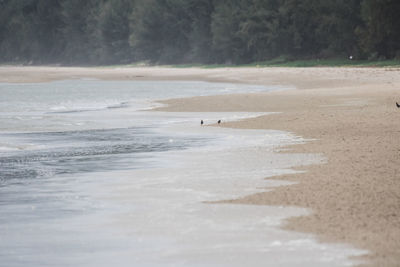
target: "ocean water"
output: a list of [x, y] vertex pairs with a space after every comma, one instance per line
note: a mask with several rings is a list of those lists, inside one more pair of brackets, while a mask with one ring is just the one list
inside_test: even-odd
[[288, 183], [263, 178], [294, 171], [290, 167], [315, 163], [323, 160], [320, 155], [274, 153], [285, 145], [304, 142], [302, 138], [281, 131], [239, 130], [200, 126], [201, 118], [209, 125], [220, 119], [224, 121], [260, 116], [265, 113], [174, 113], [146, 111], [157, 105], [154, 100], [188, 96], [260, 92], [283, 88], [202, 82], [104, 81], [87, 79], [31, 84], [0, 84], [0, 266], [158, 266], [341, 266], [354, 264], [348, 257], [365, 253], [346, 245], [320, 244], [310, 235], [283, 231], [278, 228], [287, 217], [308, 214], [308, 210], [290, 207], [276, 207], [216, 204], [210, 202], [237, 198]]

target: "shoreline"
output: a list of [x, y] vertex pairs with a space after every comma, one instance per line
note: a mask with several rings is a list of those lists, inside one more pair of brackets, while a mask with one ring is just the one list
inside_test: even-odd
[[178, 69], [168, 68], [116, 68], [110, 69], [92, 68], [14, 67], [0, 67], [0, 82], [40, 82], [65, 79], [88, 78], [139, 80], [194, 80], [256, 84], [261, 85], [291, 85], [300, 89], [265, 93], [199, 97], [161, 101], [169, 106], [157, 110], [170, 111], [236, 111], [279, 112], [279, 113], [236, 122], [223, 122], [220, 126], [234, 128], [263, 129], [284, 130], [314, 141], [305, 144], [287, 147], [285, 152], [323, 153], [328, 160], [325, 164], [319, 164], [297, 169], [305, 172], [271, 178], [299, 182], [294, 185], [278, 187], [274, 190], [224, 202], [263, 205], [284, 205], [304, 207], [312, 209], [313, 213], [307, 216], [291, 218], [285, 228], [292, 230], [317, 234], [323, 240], [354, 244], [360, 248], [370, 250], [371, 254], [367, 256], [367, 266], [398, 266], [400, 260], [400, 157], [398, 149], [400, 112], [395, 105], [396, 101], [400, 102], [400, 69], [396, 68], [271, 68]]
[[[385, 82], [384, 73], [378, 71], [380, 76], [377, 83], [371, 85], [365, 77], [357, 77], [357, 73], [353, 73], [359, 84], [344, 87], [339, 83], [332, 82], [331, 87], [319, 84], [318, 78], [312, 89], [290, 90], [265, 94], [204, 97], [181, 100], [163, 101], [170, 106], [164, 110], [183, 111], [195, 110], [220, 111], [276, 111], [281, 113], [234, 123], [222, 123], [223, 127], [259, 129], [274, 129], [292, 132], [305, 138], [315, 140], [302, 145], [288, 147], [285, 152], [302, 153], [323, 153], [328, 159], [327, 163], [294, 169], [304, 172], [299, 174], [279, 176], [271, 179], [294, 181], [298, 184], [280, 187], [270, 192], [256, 194], [241, 199], [224, 201], [224, 203], [236, 203], [262, 205], [281, 205], [307, 207], [313, 210], [313, 215], [289, 219], [284, 229], [317, 234], [321, 241], [351, 243], [360, 248], [370, 250], [370, 254], [364, 257], [368, 262], [362, 266], [397, 266], [400, 261], [400, 213], [400, 183], [398, 179], [400, 168], [399, 150], [397, 146], [400, 135], [398, 124], [400, 114], [395, 105], [396, 97], [400, 100], [399, 78], [390, 73]], [[370, 70], [373, 78], [374, 70]], [[352, 72], [356, 70], [346, 70]]]

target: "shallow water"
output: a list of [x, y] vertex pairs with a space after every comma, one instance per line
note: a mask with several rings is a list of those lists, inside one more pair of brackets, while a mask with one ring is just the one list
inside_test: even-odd
[[235, 198], [262, 191], [286, 183], [264, 180], [265, 177], [293, 172], [290, 167], [320, 162], [321, 156], [312, 155], [273, 153], [283, 145], [304, 142], [301, 138], [279, 131], [236, 130], [199, 126], [200, 119], [209, 122], [234, 120], [262, 115], [261, 113], [172, 113], [139, 111], [154, 106], [152, 100], [165, 98], [243, 92], [256, 92], [278, 89], [254, 86], [192, 82], [130, 82], [87, 80], [77, 80], [35, 84], [0, 84], [0, 194], [0, 266], [109, 266], [113, 264], [120, 266], [274, 266], [342, 266], [352, 263], [347, 256], [363, 253], [348, 246], [320, 244], [311, 236], [279, 230], [279, 226], [285, 218], [310, 212], [299, 208], [212, 204], [206, 202]]

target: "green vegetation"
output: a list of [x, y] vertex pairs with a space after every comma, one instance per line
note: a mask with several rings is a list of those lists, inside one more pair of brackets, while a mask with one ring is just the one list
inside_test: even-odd
[[221, 64], [185, 64], [169, 65], [176, 68], [195, 68], [193, 67], [209, 69], [210, 68], [223, 68], [230, 67], [228, 68], [243, 67], [400, 67], [400, 60], [357, 60], [333, 59], [311, 60], [298, 60], [283, 62], [277, 59], [272, 60], [247, 64], [237, 64], [233, 65]]
[[321, 66], [332, 67], [341, 66], [364, 67], [379, 67], [400, 66], [400, 60], [359, 60], [337, 59], [324, 59], [320, 60], [298, 60], [286, 62], [280, 62], [276, 63], [272, 61], [261, 62], [257, 64], [255, 63], [256, 66], [269, 66], [290, 67], [316, 67]]
[[93, 65], [128, 64], [139, 62], [148, 62], [152, 64], [180, 64], [176, 66], [190, 66], [215, 67], [239, 65], [244, 66], [382, 66], [399, 65], [400, 53], [400, 1], [394, 0], [192, 0], [0, 0], [0, 62], [13, 63], [46, 64], [52, 63]]

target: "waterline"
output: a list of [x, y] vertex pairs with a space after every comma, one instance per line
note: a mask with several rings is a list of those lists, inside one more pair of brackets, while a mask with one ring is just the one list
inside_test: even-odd
[[[281, 231], [279, 227], [285, 218], [307, 214], [311, 211], [289, 207], [266, 207], [242, 205], [210, 204], [206, 202], [236, 198], [267, 190], [286, 183], [263, 179], [271, 176], [294, 172], [291, 167], [316, 163], [323, 160], [319, 155], [274, 153], [286, 145], [305, 142], [302, 138], [281, 131], [239, 130], [201, 126], [200, 119], [213, 124], [219, 119], [228, 121], [268, 115], [264, 113], [175, 113], [139, 111], [133, 103], [141, 98], [126, 100], [125, 92], [132, 93], [129, 88], [116, 95], [117, 103], [131, 103], [113, 107], [106, 96], [96, 100], [100, 108], [91, 108], [92, 93], [106, 90], [110, 86], [99, 81], [89, 81], [90, 85], [101, 87], [100, 91], [90, 89], [83, 96], [81, 90], [75, 90], [69, 102], [72, 108], [67, 108], [58, 95], [49, 96], [44, 103], [32, 101], [27, 110], [19, 110], [19, 105], [7, 103], [2, 107], [11, 118], [20, 117], [18, 121], [3, 116], [2, 143], [1, 161], [4, 178], [0, 193], [0, 260], [7, 266], [109, 266], [113, 264], [120, 266], [254, 266], [276, 265], [287, 266], [341, 266], [353, 263], [347, 257], [363, 253], [348, 246], [320, 244], [310, 235]], [[156, 99], [160, 91], [176, 87], [175, 83], [157, 83], [160, 88], [145, 99]], [[209, 83], [195, 83], [192, 94], [200, 96]], [[42, 84], [43, 94], [50, 92], [55, 84]], [[75, 105], [75, 97], [86, 104]], [[15, 101], [29, 101], [16, 96]], [[86, 87], [79, 83], [80, 89]]]

